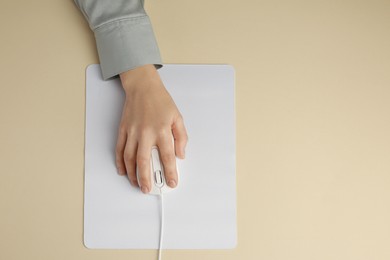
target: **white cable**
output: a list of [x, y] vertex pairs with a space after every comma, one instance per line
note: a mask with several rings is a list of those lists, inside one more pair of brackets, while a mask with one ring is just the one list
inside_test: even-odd
[[159, 247], [158, 260], [161, 260], [161, 253], [162, 249], [163, 235], [164, 218], [163, 203], [163, 195], [161, 192], [160, 197], [160, 205], [161, 213], [160, 230], [160, 236]]

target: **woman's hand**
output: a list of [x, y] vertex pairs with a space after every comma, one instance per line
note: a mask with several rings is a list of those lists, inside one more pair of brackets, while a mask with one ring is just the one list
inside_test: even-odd
[[126, 100], [123, 109], [116, 147], [116, 164], [120, 175], [127, 174], [130, 181], [133, 186], [138, 186], [136, 174], [136, 166], [138, 166], [140, 186], [143, 193], [147, 193], [151, 190], [150, 167], [150, 163], [151, 149], [153, 145], [158, 145], [161, 159], [164, 166], [165, 174], [168, 186], [175, 187], [178, 181], [176, 165], [176, 156], [182, 159], [185, 157], [185, 148], [188, 138], [183, 119], [172, 98], [165, 88], [157, 71], [153, 64], [149, 64], [125, 72], [120, 74], [121, 82], [126, 94]]

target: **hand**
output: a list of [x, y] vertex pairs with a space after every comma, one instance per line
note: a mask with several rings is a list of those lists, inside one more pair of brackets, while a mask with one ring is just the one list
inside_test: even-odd
[[185, 157], [185, 149], [188, 139], [183, 119], [173, 100], [168, 92], [165, 88], [157, 71], [153, 64], [149, 64], [125, 72], [120, 74], [121, 82], [126, 94], [126, 99], [123, 109], [116, 147], [116, 162], [119, 174], [123, 175], [127, 174], [131, 184], [138, 187], [136, 172], [136, 166], [138, 166], [140, 186], [143, 193], [147, 193], [151, 190], [150, 168], [151, 146], [156, 145], [159, 147], [160, 155], [164, 167], [166, 180], [168, 185], [173, 188], [177, 185], [178, 181], [176, 165], [176, 156], [182, 159]]

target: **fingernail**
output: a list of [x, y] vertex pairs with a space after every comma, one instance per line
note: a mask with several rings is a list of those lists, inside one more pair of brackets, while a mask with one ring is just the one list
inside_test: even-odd
[[119, 169], [118, 170], [118, 174], [122, 176], [126, 174], [125, 173], [123, 170]]
[[148, 188], [146, 186], [142, 186], [141, 189], [142, 192], [146, 194], [147, 192], [148, 194]]
[[174, 188], [176, 186], [176, 182], [174, 180], [170, 180], [168, 183], [168, 185], [172, 188]]

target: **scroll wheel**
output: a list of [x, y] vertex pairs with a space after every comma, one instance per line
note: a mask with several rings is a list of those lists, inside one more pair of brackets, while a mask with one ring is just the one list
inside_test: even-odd
[[155, 173], [155, 180], [156, 184], [162, 184], [162, 175], [160, 170], [156, 170]]

